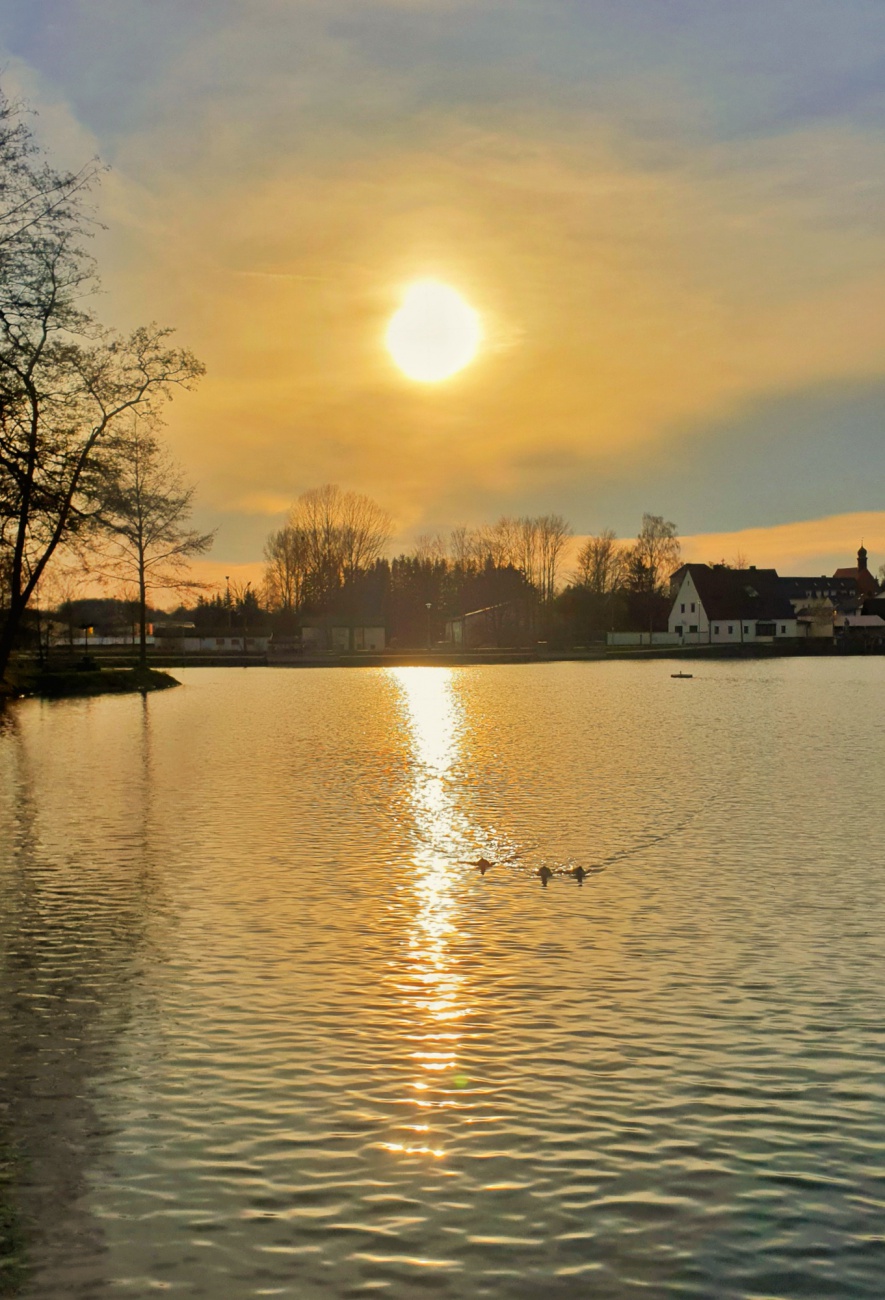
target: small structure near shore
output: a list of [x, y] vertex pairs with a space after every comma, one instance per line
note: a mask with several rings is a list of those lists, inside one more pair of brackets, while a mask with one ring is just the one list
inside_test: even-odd
[[340, 653], [383, 652], [387, 643], [386, 628], [380, 623], [363, 621], [338, 614], [305, 617], [301, 625], [301, 645], [305, 653]]

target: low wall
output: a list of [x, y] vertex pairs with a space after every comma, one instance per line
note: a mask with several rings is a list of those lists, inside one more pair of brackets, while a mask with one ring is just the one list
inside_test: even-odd
[[608, 646], [669, 646], [682, 644], [682, 639], [677, 633], [663, 632], [608, 632], [606, 637]]

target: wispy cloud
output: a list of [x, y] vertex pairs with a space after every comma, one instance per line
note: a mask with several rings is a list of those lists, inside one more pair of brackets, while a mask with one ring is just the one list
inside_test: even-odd
[[718, 562], [721, 558], [731, 563], [738, 555], [759, 567], [775, 567], [783, 574], [831, 574], [839, 567], [853, 567], [858, 547], [863, 543], [870, 554], [870, 565], [874, 569], [885, 562], [885, 510], [837, 515], [762, 528], [743, 529], [731, 532], [701, 534], [684, 538], [683, 558], [696, 562]]
[[[102, 199], [110, 230], [100, 244], [109, 315], [123, 324], [150, 317], [173, 322], [210, 368], [199, 394], [175, 405], [171, 429], [178, 451], [201, 484], [202, 510], [225, 517], [218, 545], [259, 554], [268, 517], [311, 484], [332, 480], [377, 496], [406, 530], [559, 502], [582, 532], [624, 519], [628, 507], [664, 510], [694, 532], [710, 526], [712, 498], [732, 516], [743, 507], [726, 471], [748, 430], [744, 415], [785, 394], [818, 392], [882, 375], [885, 352], [885, 235], [882, 230], [885, 102], [877, 87], [885, 11], [870, 0], [748, 0], [739, 5], [633, 0], [398, 0], [221, 0], [213, 6], [98, 0], [87, 6], [40, 0], [0, 19], [12, 74], [43, 110], [40, 127], [62, 153], [99, 151], [114, 164]], [[477, 365], [438, 389], [415, 388], [395, 371], [382, 345], [384, 326], [408, 280], [429, 274], [454, 283], [483, 315], [488, 343]], [[809, 405], [793, 434], [797, 460], [781, 508], [792, 515], [825, 513], [820, 490], [850, 483], [832, 460], [823, 481], [801, 446]], [[668, 506], [668, 459], [699, 455], [707, 477], [689, 497]]]

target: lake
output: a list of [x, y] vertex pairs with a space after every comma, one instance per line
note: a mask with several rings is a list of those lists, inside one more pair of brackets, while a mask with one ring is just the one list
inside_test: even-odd
[[180, 670], [183, 689], [150, 696], [16, 704], [4, 715], [0, 742], [0, 1294], [51, 1297], [394, 1298], [870, 1297], [885, 1292], [885, 657], [695, 663], [693, 680], [672, 680], [667, 661], [421, 668]]

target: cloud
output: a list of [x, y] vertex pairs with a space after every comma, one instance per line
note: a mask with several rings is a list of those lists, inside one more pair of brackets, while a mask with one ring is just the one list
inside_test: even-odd
[[717, 561], [723, 558], [730, 563], [740, 554], [757, 567], [775, 567], [783, 574], [810, 575], [831, 574], [839, 567], [853, 567], [856, 563], [856, 553], [862, 541], [869, 553], [869, 566], [874, 572], [885, 560], [885, 510], [836, 515], [812, 520], [728, 532], [701, 534], [683, 538], [683, 558], [695, 562]]
[[[433, 505], [433, 495], [457, 492], [461, 510], [503, 490], [524, 495], [539, 483], [555, 486], [557, 464], [570, 465], [563, 484], [594, 480], [666, 443], [674, 428], [721, 422], [751, 401], [821, 381], [863, 377], [881, 368], [885, 329], [878, 306], [885, 289], [881, 238], [864, 227], [836, 233], [811, 181], [813, 149], [793, 141], [731, 168], [719, 157], [687, 160], [683, 174], [627, 166], [611, 141], [501, 135], [478, 138], [452, 122], [441, 123], [434, 153], [380, 148], [366, 158], [234, 186], [226, 176], [194, 186], [167, 178], [127, 229], [126, 258], [119, 260], [115, 301], [145, 303], [148, 315], [174, 320], [210, 366], [209, 377], [176, 426], [214, 501], [227, 500], [234, 490], [298, 492], [320, 480], [344, 481], [381, 496], [398, 513]], [[382, 347], [384, 325], [408, 281], [427, 274], [452, 282], [481, 310], [491, 345], [474, 368], [439, 389], [415, 388], [395, 373]], [[854, 176], [867, 176], [876, 162], [867, 142], [844, 138], [840, 150]], [[168, 224], [143, 218], [145, 211], [173, 214]]]
[[[259, 555], [269, 518], [307, 487], [329, 480], [372, 494], [393, 511], [404, 534], [512, 510], [563, 509], [581, 530], [612, 523], [627, 531], [643, 508], [670, 514], [694, 530], [756, 510], [755, 520], [826, 513], [856, 485], [852, 468], [828, 457], [824, 477], [813, 465], [833, 387], [862, 385], [881, 373], [885, 354], [882, 102], [875, 89], [876, 38], [885, 31], [881, 6], [850, 0], [837, 17], [824, 0], [746, 0], [740, 5], [624, 0], [386, 3], [381, 0], [221, 0], [213, 6], [99, 0], [84, 6], [47, 0], [0, 23], [31, 93], [52, 108], [46, 127], [65, 150], [81, 141], [114, 163], [102, 195], [109, 232], [96, 244], [107, 286], [106, 315], [123, 326], [152, 318], [173, 322], [210, 369], [198, 393], [171, 407], [170, 437], [199, 484], [202, 514], [225, 521], [217, 547]], [[427, 275], [452, 282], [482, 313], [489, 342], [478, 364], [439, 389], [418, 388], [399, 376], [382, 348], [384, 325], [409, 280]], [[793, 453], [779, 501], [764, 461], [756, 494], [739, 459], [773, 453], [755, 426], [778, 408], [777, 431]]]

